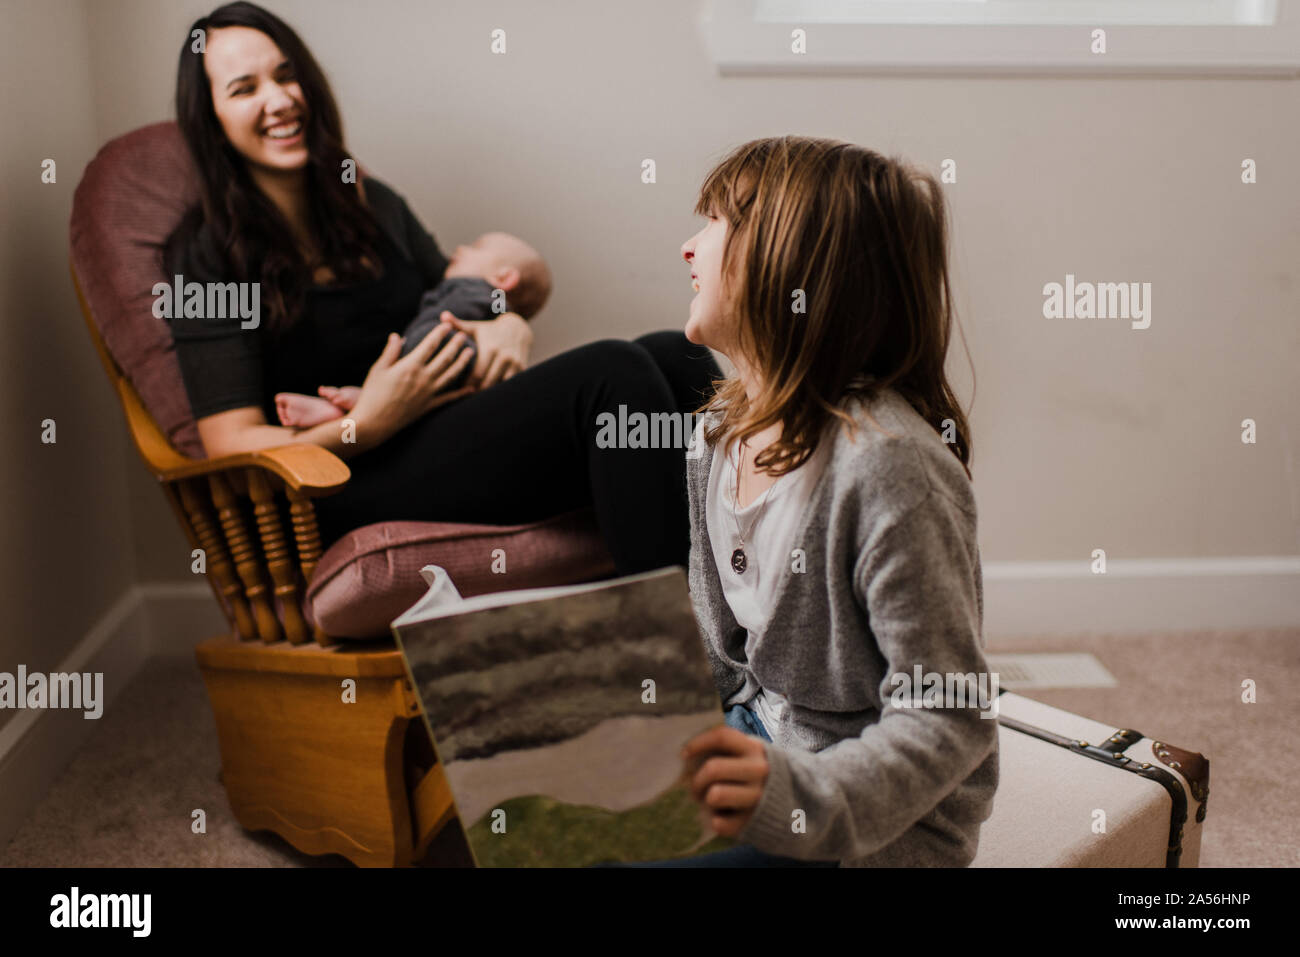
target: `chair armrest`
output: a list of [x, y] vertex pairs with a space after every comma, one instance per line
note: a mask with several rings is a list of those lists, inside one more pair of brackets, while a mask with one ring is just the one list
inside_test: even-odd
[[350, 470], [342, 460], [322, 447], [306, 443], [297, 443], [279, 447], [200, 460], [186, 458], [183, 463], [156, 473], [160, 481], [170, 481], [250, 467], [260, 468], [277, 474], [288, 487], [312, 497], [319, 497], [339, 491], [350, 478]]
[[274, 448], [204, 459], [192, 459], [178, 452], [165, 438], [145, 409], [138, 395], [124, 377], [118, 381], [118, 389], [132, 435], [142, 456], [157, 480], [166, 482], [251, 466], [274, 472], [291, 488], [312, 497], [330, 494], [341, 489], [351, 477], [350, 469], [341, 459], [323, 447], [307, 443], [294, 443]]

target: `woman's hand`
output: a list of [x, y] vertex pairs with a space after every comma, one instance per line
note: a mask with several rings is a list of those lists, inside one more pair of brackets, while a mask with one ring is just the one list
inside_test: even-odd
[[478, 351], [478, 359], [470, 381], [480, 389], [485, 389], [516, 374], [526, 368], [534, 334], [525, 319], [513, 312], [503, 313], [495, 319], [473, 322], [462, 321], [447, 310], [439, 318], [475, 339]]
[[408, 355], [400, 357], [403, 339], [392, 333], [379, 357], [370, 369], [362, 385], [360, 395], [346, 417], [355, 421], [358, 441], [365, 449], [372, 448], [436, 407], [476, 391], [470, 386], [451, 392], [440, 393], [465, 369], [473, 355], [472, 350], [462, 350], [468, 337], [447, 323], [440, 323]]
[[760, 802], [769, 770], [764, 741], [725, 725], [720, 725], [698, 735], [687, 743], [682, 754], [686, 767], [686, 778], [691, 795], [707, 812], [710, 826], [717, 834], [727, 837], [736, 837], [748, 822]]

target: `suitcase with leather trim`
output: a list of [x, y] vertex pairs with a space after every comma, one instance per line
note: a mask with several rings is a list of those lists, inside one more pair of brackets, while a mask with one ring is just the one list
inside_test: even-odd
[[974, 867], [1197, 867], [1208, 795], [1209, 761], [1203, 755], [1146, 737], [1139, 731], [1111, 726], [1005, 691], [998, 696], [1000, 772], [992, 816], [982, 825]]

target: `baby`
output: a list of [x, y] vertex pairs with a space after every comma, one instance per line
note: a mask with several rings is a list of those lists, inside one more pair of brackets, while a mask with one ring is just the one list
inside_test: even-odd
[[[495, 289], [505, 293], [505, 304], [497, 311], [513, 311], [527, 319], [542, 308], [551, 290], [549, 270], [539, 253], [521, 239], [502, 232], [490, 232], [481, 236], [470, 245], [456, 248], [440, 284], [422, 295], [418, 316], [406, 327], [401, 355], [405, 356], [438, 325], [444, 310], [467, 322], [494, 319], [493, 298]], [[355, 405], [361, 391], [359, 386], [319, 387], [320, 397], [286, 392], [275, 395], [276, 407], [281, 425], [303, 429], [341, 416]], [[462, 388], [473, 371], [475, 360], [471, 358], [465, 369], [444, 391]], [[477, 353], [472, 341], [461, 348]]]

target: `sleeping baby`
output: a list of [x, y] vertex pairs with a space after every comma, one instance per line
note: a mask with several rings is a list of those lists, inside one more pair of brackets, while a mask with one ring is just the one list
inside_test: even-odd
[[[458, 247], [449, 262], [442, 283], [422, 295], [418, 316], [406, 327], [401, 355], [405, 356], [438, 325], [444, 310], [467, 322], [494, 319], [499, 312], [513, 311], [528, 320], [542, 307], [550, 293], [550, 277], [545, 262], [537, 251], [520, 239], [506, 233], [494, 232], [482, 235], [470, 245]], [[288, 392], [276, 394], [276, 407], [281, 425], [303, 429], [341, 416], [355, 405], [361, 391], [359, 386], [319, 387], [320, 397]], [[452, 391], [463, 387], [473, 371], [475, 359], [471, 358], [463, 372], [443, 391]], [[495, 290], [505, 293], [502, 305], [493, 310]], [[471, 340], [461, 350], [478, 351]]]

